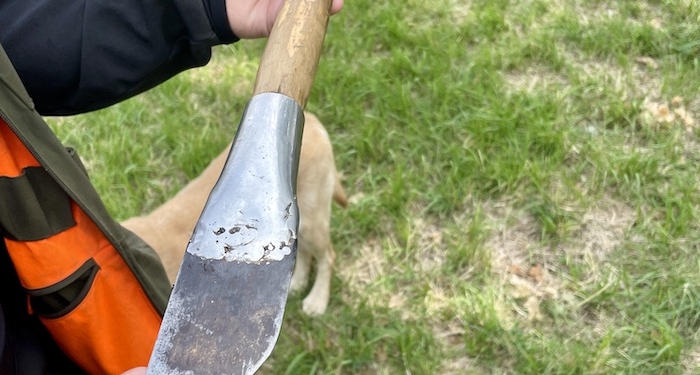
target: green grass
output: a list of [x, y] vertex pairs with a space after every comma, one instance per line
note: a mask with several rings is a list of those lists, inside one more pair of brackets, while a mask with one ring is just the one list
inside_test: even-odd
[[[384, 1], [354, 0], [330, 24], [325, 47], [309, 106], [329, 129], [346, 190], [355, 203], [346, 210], [334, 209], [332, 234], [338, 256], [328, 313], [315, 319], [301, 314], [301, 296], [291, 296], [279, 343], [261, 374], [694, 374], [700, 372], [700, 195], [698, 181], [700, 165], [700, 4], [695, 1], [435, 0]], [[109, 210], [120, 219], [151, 210], [174, 193], [207, 164], [232, 137], [251, 90], [263, 41], [248, 42], [217, 48], [210, 66], [182, 74], [152, 91], [107, 110], [76, 117], [50, 120], [60, 137], [79, 149]], [[670, 123], [661, 122], [650, 106], [670, 103], [675, 95], [684, 98], [681, 107], [696, 123], [686, 126], [678, 113]], [[539, 265], [544, 274], [527, 275]]]

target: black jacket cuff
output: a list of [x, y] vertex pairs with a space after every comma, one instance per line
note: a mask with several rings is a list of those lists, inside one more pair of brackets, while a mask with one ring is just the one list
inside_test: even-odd
[[202, 0], [203, 2], [212, 28], [217, 37], [220, 44], [229, 44], [238, 41], [239, 39], [233, 32], [228, 21], [226, 7], [226, 0]]

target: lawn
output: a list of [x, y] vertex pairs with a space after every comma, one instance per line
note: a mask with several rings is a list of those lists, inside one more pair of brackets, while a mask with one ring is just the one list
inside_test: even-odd
[[[290, 296], [280, 340], [261, 374], [700, 374], [700, 132], [700, 3], [694, 0], [459, 0], [348, 0], [342, 13], [331, 20], [318, 74], [308, 107], [328, 128], [351, 205], [346, 211], [336, 206], [331, 227], [337, 257], [330, 304], [326, 315], [311, 318], [301, 314], [301, 295]], [[151, 91], [109, 109], [76, 117], [48, 119], [62, 140], [77, 147], [109, 210], [119, 219], [150, 211], [194, 177], [231, 139], [250, 94], [264, 41], [246, 41], [217, 49], [209, 66], [187, 72]]]

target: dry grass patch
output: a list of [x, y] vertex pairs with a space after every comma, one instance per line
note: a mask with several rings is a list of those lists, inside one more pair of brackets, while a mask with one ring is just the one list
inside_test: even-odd
[[[609, 269], [605, 266], [608, 255], [623, 243], [627, 231], [635, 221], [635, 211], [626, 205], [611, 198], [605, 198], [589, 209], [584, 210], [579, 225], [570, 238], [553, 248], [540, 240], [538, 223], [531, 215], [521, 210], [513, 210], [508, 203], [497, 203], [489, 205], [488, 216], [494, 223], [494, 232], [483, 246], [492, 252], [493, 270], [500, 286], [499, 292], [510, 306], [511, 316], [523, 321], [534, 322], [546, 319], [540, 308], [542, 301], [554, 301], [575, 312], [589, 297], [576, 294], [578, 289], [590, 289], [589, 285], [610, 285], [603, 275], [608, 274]], [[567, 273], [568, 262], [575, 262], [587, 270], [586, 276], [576, 281], [571, 280]], [[578, 284], [572, 286], [572, 281]]]
[[543, 65], [536, 66], [532, 65], [520, 70], [503, 72], [502, 77], [508, 91], [516, 91], [532, 93], [534, 92], [551, 91], [561, 88], [570, 84], [570, 82], [564, 74], [556, 72]]
[[688, 349], [683, 355], [682, 361], [683, 375], [691, 375], [700, 373], [700, 347], [697, 347]]
[[[478, 260], [446, 279], [442, 273], [449, 261], [447, 254], [451, 251], [449, 237], [454, 228], [466, 228], [473, 213], [465, 212], [452, 218], [450, 223], [433, 221], [416, 214], [410, 219], [409, 234], [404, 244], [392, 236], [379, 240], [375, 238], [369, 239], [355, 253], [340, 258], [337, 263], [338, 275], [342, 281], [345, 302], [352, 306], [355, 296], [360, 295], [372, 305], [397, 311], [404, 320], [426, 317], [432, 327], [437, 342], [451, 353], [444, 359], [441, 373], [452, 374], [484, 371], [475, 360], [464, 354], [464, 336], [469, 334], [461, 317], [466, 313], [472, 316], [495, 316], [502, 328], [527, 327], [532, 333], [544, 328], [541, 324], [551, 319], [542, 304], [558, 305], [577, 323], [569, 326], [571, 336], [583, 340], [597, 340], [608, 332], [610, 319], [602, 313], [594, 313], [582, 308], [592, 299], [617, 283], [615, 270], [606, 263], [611, 253], [620, 247], [627, 238], [627, 232], [636, 219], [636, 212], [625, 204], [610, 197], [606, 197], [587, 209], [581, 209], [578, 224], [568, 239], [553, 247], [540, 239], [541, 232], [537, 220], [529, 213], [515, 208], [507, 201], [484, 203], [485, 229], [490, 232], [482, 246], [483, 257], [492, 259], [490, 267], [475, 270]], [[568, 273], [569, 261], [588, 271], [582, 278], [574, 279]], [[411, 273], [414, 285], [402, 285], [391, 278], [400, 273]], [[420, 284], [426, 285], [424, 298], [418, 301], [414, 287]], [[473, 277], [485, 272], [488, 276], [475, 283]]]
[[416, 317], [416, 313], [422, 310], [419, 306], [413, 305], [410, 288], [402, 288], [390, 279], [397, 275], [410, 273], [416, 280], [430, 280], [432, 276], [439, 272], [445, 261], [447, 246], [443, 238], [443, 232], [436, 222], [428, 224], [421, 218], [411, 218], [410, 234], [404, 245], [395, 237], [390, 235], [382, 239], [374, 238], [367, 239], [359, 248], [357, 252], [348, 257], [340, 256], [336, 264], [337, 273], [342, 281], [343, 287], [348, 293], [344, 294], [346, 298], [359, 294], [366, 298], [371, 305], [384, 307], [400, 312], [403, 319], [411, 319]]
[[[471, 12], [472, 2], [468, 0], [448, 0], [448, 7], [452, 10], [451, 17], [453, 23], [458, 25], [463, 23], [466, 18], [468, 18]], [[428, 4], [433, 4], [432, 0], [425, 3]]]
[[382, 244], [377, 238], [369, 238], [359, 248], [357, 252], [353, 253], [350, 258], [341, 256], [337, 263], [337, 272], [342, 281], [344, 289], [348, 290], [350, 295], [365, 291], [378, 281], [381, 277], [385, 275], [388, 262], [384, 253]]
[[646, 99], [644, 105], [644, 111], [641, 117], [643, 123], [657, 129], [666, 128], [677, 125], [682, 126], [689, 133], [694, 131], [697, 126], [696, 115], [687, 109], [683, 98], [679, 96], [675, 96], [670, 101], [658, 102]]

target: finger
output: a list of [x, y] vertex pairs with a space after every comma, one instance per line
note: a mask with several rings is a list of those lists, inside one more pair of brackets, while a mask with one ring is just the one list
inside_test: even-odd
[[340, 11], [343, 7], [344, 3], [344, 0], [334, 0], [332, 1], [331, 12], [332, 14], [336, 14], [340, 12]]
[[122, 374], [123, 375], [144, 375], [146, 374], [147, 368], [145, 367], [138, 367], [140, 368], [135, 368], [128, 371]]

